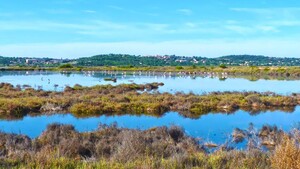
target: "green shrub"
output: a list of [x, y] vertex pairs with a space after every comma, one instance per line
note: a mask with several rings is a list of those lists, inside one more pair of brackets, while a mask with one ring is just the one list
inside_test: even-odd
[[65, 69], [66, 68], [71, 68], [75, 67], [71, 64], [62, 64], [64, 65], [60, 65], [59, 68]]

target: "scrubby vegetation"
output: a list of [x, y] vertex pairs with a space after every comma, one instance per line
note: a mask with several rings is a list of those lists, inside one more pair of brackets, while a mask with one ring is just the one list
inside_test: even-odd
[[59, 68], [64, 69], [74, 68], [73, 67], [73, 65], [71, 64], [62, 64], [64, 65], [60, 65]]
[[[261, 131], [255, 132], [249, 131], [247, 148], [243, 150], [237, 150], [230, 147], [228, 143], [219, 146], [212, 152], [198, 139], [187, 136], [181, 128], [175, 126], [154, 128], [145, 131], [120, 128], [115, 125], [108, 126], [100, 125], [97, 131], [85, 133], [80, 133], [75, 130], [73, 126], [68, 125], [52, 124], [36, 139], [31, 139], [23, 135], [0, 133], [0, 167], [5, 168], [221, 168], [276, 168], [280, 169], [284, 168], [295, 169], [299, 168], [300, 155], [299, 157], [300, 148], [298, 144], [300, 140], [299, 130], [295, 129], [288, 133], [278, 130], [274, 132], [272, 127], [265, 126]], [[273, 130], [273, 138], [276, 138], [276, 143], [273, 148], [268, 151], [263, 150], [259, 133], [267, 131]]]
[[135, 114], [145, 114], [159, 116], [169, 111], [176, 111], [185, 116], [193, 118], [197, 118], [202, 115], [211, 112], [231, 113], [239, 109], [243, 109], [252, 113], [256, 113], [260, 111], [275, 110], [280, 110], [292, 112], [296, 106], [300, 103], [300, 95], [298, 94], [287, 96], [278, 95], [274, 93], [242, 92], [214, 92], [202, 95], [176, 93], [176, 94], [152, 92], [143, 92], [147, 90], [150, 91], [158, 88], [163, 83], [155, 83], [139, 85], [135, 84], [124, 84], [116, 86], [108, 85], [101, 85], [90, 87], [85, 87], [78, 85], [71, 87], [66, 87], [63, 92], [36, 90], [30, 88], [22, 89], [19, 87], [14, 87], [10, 84], [4, 83], [0, 83], [0, 116], [3, 118], [19, 118], [24, 116], [29, 113], [34, 114], [40, 114], [54, 112], [70, 112], [78, 117], [82, 117], [102, 115]]
[[[205, 143], [201, 139], [188, 136], [181, 128], [175, 126], [154, 128], [146, 130], [119, 128], [115, 125], [109, 126], [100, 126], [98, 130], [92, 132], [82, 133], [77, 132], [73, 126], [56, 124], [51, 124], [38, 138], [32, 139], [24, 135], [10, 134], [0, 132], [0, 168], [279, 168], [300, 168], [300, 150], [299, 144], [300, 138], [300, 129], [294, 129], [287, 133], [274, 126], [264, 126], [257, 132], [252, 125], [248, 130], [237, 129], [232, 132], [232, 139], [222, 145], [216, 145], [212, 143]], [[145, 114], [159, 116], [168, 111], [176, 111], [185, 116], [198, 119], [201, 115], [212, 112], [231, 113], [239, 109], [247, 110], [252, 114], [262, 111], [275, 110], [293, 111], [295, 107], [300, 104], [300, 94], [295, 93], [289, 96], [285, 96], [268, 92], [264, 93], [252, 92], [214, 92], [201, 95], [178, 93], [174, 94], [166, 93], [159, 93], [154, 91], [163, 83], [137, 84], [124, 84], [116, 86], [108, 85], [101, 85], [90, 87], [78, 85], [67, 87], [61, 92], [37, 90], [33, 89], [28, 86], [24, 89], [7, 83], [0, 83], [0, 117], [9, 119], [22, 117], [28, 114], [66, 113], [70, 112], [78, 117], [105, 115], [132, 114]], [[246, 142], [247, 148], [242, 150], [235, 149], [232, 145], [233, 142]]]

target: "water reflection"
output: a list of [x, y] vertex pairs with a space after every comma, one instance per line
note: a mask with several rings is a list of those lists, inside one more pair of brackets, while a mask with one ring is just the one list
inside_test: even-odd
[[121, 127], [136, 129], [148, 129], [154, 127], [176, 125], [183, 127], [188, 134], [195, 137], [200, 137], [204, 139], [204, 141], [212, 141], [216, 143], [222, 143], [228, 139], [235, 128], [246, 129], [248, 128], [251, 122], [255, 127], [259, 128], [266, 124], [271, 125], [275, 125], [284, 130], [289, 130], [293, 125], [298, 123], [300, 115], [300, 109], [298, 106], [293, 113], [286, 113], [279, 111], [261, 113], [254, 116], [244, 111], [240, 110], [233, 114], [215, 113], [204, 115], [197, 119], [186, 118], [174, 112], [167, 113], [161, 117], [156, 117], [143, 115], [139, 116], [134, 115], [108, 116], [104, 116], [84, 118], [77, 118], [70, 114], [60, 114], [36, 116], [27, 116], [20, 120], [0, 120], [0, 130], [9, 133], [18, 133], [25, 134], [33, 138], [38, 137], [48, 124], [54, 123], [73, 124], [77, 130], [81, 132], [96, 130], [99, 124], [111, 124], [115, 122]]
[[[25, 85], [29, 85], [36, 89], [62, 91], [67, 86], [74, 86], [75, 84], [79, 84], [83, 86], [91, 86], [105, 84], [109, 84], [116, 85], [124, 83], [135, 83], [139, 84], [157, 82], [163, 82], [165, 85], [157, 90], [160, 92], [168, 92], [172, 93], [181, 92], [187, 93], [192, 92], [196, 94], [201, 94], [209, 92], [218, 91], [252, 91], [265, 92], [269, 91], [283, 94], [300, 93], [299, 83], [300, 85], [300, 80], [274, 80], [258, 79], [255, 77], [246, 77], [240, 78], [228, 75], [228, 74], [205, 72], [200, 73], [198, 72], [176, 72], [171, 73], [167, 72], [139, 71], [134, 72], [114, 71], [101, 71], [65, 72], [37, 71], [0, 71], [0, 82], [5, 82], [13, 84], [14, 86], [18, 85], [22, 86]], [[116, 82], [110, 81], [105, 81], [106, 78], [116, 78]]]

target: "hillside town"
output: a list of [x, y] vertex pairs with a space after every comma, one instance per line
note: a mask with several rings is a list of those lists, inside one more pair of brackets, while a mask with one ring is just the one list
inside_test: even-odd
[[0, 66], [43, 66], [45, 67], [58, 66], [62, 64], [69, 63], [78, 66], [130, 66], [190, 66], [194, 65], [203, 66], [216, 66], [220, 65], [235, 66], [300, 66], [300, 58], [288, 58], [272, 57], [252, 55], [232, 55], [213, 58], [202, 57], [198, 56], [187, 56], [165, 55], [155, 55], [141, 56], [122, 54], [103, 54], [99, 55], [74, 59], [41, 58], [23, 57], [4, 57], [0, 56]]

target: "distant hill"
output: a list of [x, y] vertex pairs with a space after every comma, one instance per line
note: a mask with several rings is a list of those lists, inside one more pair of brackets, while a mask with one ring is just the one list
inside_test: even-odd
[[73, 64], [77, 66], [124, 66], [128, 67], [139, 66], [190, 66], [194, 65], [203, 66], [218, 66], [222, 64], [229, 66], [300, 66], [300, 58], [284, 58], [272, 57], [256, 55], [231, 55], [214, 58], [209, 58], [196, 56], [192, 57], [170, 55], [154, 56], [140, 56], [124, 54], [104, 54], [102, 55], [98, 55], [69, 60], [69, 59], [38, 58], [11, 57], [6, 57], [0, 56], [0, 66], [24, 66], [28, 65], [33, 66], [43, 66], [48, 67], [53, 66], [57, 66], [63, 63], [69, 63]]
[[216, 59], [222, 59], [233, 60], [237, 59], [238, 60], [246, 60], [244, 61], [249, 60], [258, 60], [272, 58], [270, 57], [269, 57], [261, 55], [230, 55], [226, 56], [222, 56]]
[[80, 66], [130, 66], [128, 65], [135, 66], [187, 66], [191, 65], [208, 66], [217, 66], [221, 64], [236, 66], [244, 65], [249, 66], [253, 65], [254, 66], [300, 66], [300, 59], [296, 58], [283, 58], [271, 57], [255, 55], [234, 55], [224, 56], [216, 58], [194, 57], [176, 56], [172, 55], [172, 56], [167, 55], [165, 56], [136, 56], [132, 55], [112, 54], [107, 55], [98, 55], [90, 57], [81, 58], [77, 59], [77, 65]]
[[21, 63], [22, 62], [24, 63], [25, 62], [25, 58], [8, 57], [6, 57], [0, 56], [0, 65], [2, 66], [6, 66], [13, 65], [19, 62]]
[[22, 57], [6, 57], [0, 56], [0, 65], [1, 67], [10, 66], [48, 66], [46, 67], [54, 66], [58, 66], [62, 63], [67, 63], [73, 61], [73, 60], [66, 59], [62, 59], [44, 58], [40, 58]]
[[129, 66], [129, 65], [136, 66], [149, 66], [147, 65], [156, 66], [160, 66], [168, 64], [169, 63], [165, 60], [160, 59], [155, 57], [144, 57], [131, 55], [113, 54], [110, 54], [106, 55], [98, 55], [90, 57], [81, 58], [77, 59], [77, 65], [82, 66]]
[[[162, 56], [137, 56], [133, 55], [113, 54], [110, 54], [106, 55], [98, 55], [90, 57], [80, 58], [75, 61], [77, 61], [77, 65], [82, 66], [175, 66], [179, 65], [184, 66], [196, 64], [198, 64], [199, 60], [204, 59], [206, 58], [198, 57], [194, 57], [174, 56], [175, 55], [169, 56], [168, 55]], [[198, 60], [194, 59], [197, 58]]]
[[228, 65], [245, 65], [264, 66], [299, 66], [300, 64], [300, 59], [298, 58], [288, 58], [270, 57], [258, 55], [230, 55], [228, 56], [223, 56], [215, 59], [218, 60], [218, 61]]

